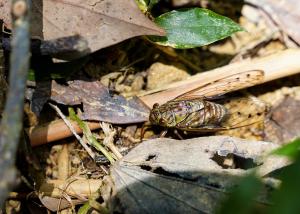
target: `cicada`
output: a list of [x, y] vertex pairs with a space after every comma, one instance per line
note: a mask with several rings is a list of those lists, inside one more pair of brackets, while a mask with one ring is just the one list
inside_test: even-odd
[[[264, 76], [264, 72], [260, 70], [251, 70], [234, 74], [205, 85], [183, 94], [176, 98], [164, 104], [160, 105], [156, 103], [150, 113], [149, 119], [152, 124], [168, 128], [173, 128], [185, 131], [198, 132], [213, 132], [237, 128], [247, 126], [262, 120], [267, 109], [266, 105], [256, 98], [251, 96], [245, 97], [221, 98], [226, 93], [238, 90], [245, 87], [249, 87], [257, 84], [263, 82]], [[242, 103], [244, 107], [241, 109], [240, 107]]]

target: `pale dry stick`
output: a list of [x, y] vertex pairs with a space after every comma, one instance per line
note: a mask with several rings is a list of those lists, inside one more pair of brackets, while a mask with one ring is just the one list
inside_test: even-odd
[[76, 196], [80, 196], [82, 198], [87, 198], [92, 194], [96, 192], [102, 184], [102, 180], [96, 179], [77, 179], [73, 181], [72, 182], [64, 180], [50, 180], [43, 182], [39, 190], [44, 195], [56, 198], [60, 198], [61, 196], [61, 191], [64, 190], [65, 194], [67, 194], [74, 197]]
[[95, 154], [91, 149], [82, 139], [76, 132], [71, 123], [70, 122], [61, 111], [57, 106], [50, 103], [48, 104], [57, 112], [64, 122], [68, 127], [76, 138], [85, 149], [92, 159], [95, 159]]
[[[264, 80], [261, 82], [263, 83], [284, 77], [299, 73], [300, 71], [300, 49], [289, 49], [284, 51], [264, 57], [251, 60], [247, 60], [231, 64], [211, 70], [211, 71], [206, 72], [195, 75], [185, 80], [181, 81], [153, 90], [143, 93], [139, 95], [141, 100], [148, 106], [152, 108], [153, 104], [156, 103], [162, 104], [177, 97], [182, 94], [192, 90], [205, 84], [210, 83], [222, 78], [238, 73], [242, 71], [253, 70], [264, 70]], [[217, 96], [217, 90], [216, 93]]]
[[58, 179], [65, 180], [69, 177], [70, 167], [70, 160], [69, 153], [68, 144], [64, 144], [62, 147], [61, 151], [60, 151], [57, 159], [58, 171]]
[[[150, 109], [155, 102], [162, 104], [178, 96], [195, 88], [236, 73], [243, 71], [256, 69], [260, 69], [264, 71], [264, 82], [270, 81], [295, 74], [300, 73], [300, 49], [289, 49], [269, 56], [256, 59], [237, 62], [206, 72], [195, 75], [186, 80], [171, 84], [164, 87], [141, 94], [140, 93], [140, 98]], [[39, 145], [68, 137], [72, 135], [62, 120], [57, 122], [48, 124], [41, 127], [37, 127], [27, 131], [33, 147]], [[88, 125], [91, 130], [94, 130], [100, 128], [100, 123], [89, 122]], [[79, 127], [77, 130], [80, 131]]]
[[109, 148], [118, 159], [121, 159], [123, 157], [122, 155], [114, 144], [114, 137], [116, 134], [116, 130], [112, 128], [111, 127], [108, 123], [102, 122], [101, 121], [100, 125], [105, 135], [105, 137], [103, 141], [103, 144]]

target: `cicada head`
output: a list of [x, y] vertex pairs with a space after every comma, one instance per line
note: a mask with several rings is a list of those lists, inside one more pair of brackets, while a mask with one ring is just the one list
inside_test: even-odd
[[157, 103], [153, 105], [153, 109], [151, 110], [149, 118], [150, 122], [154, 125], [157, 125], [165, 127], [173, 127], [176, 125], [176, 121], [175, 121], [173, 116], [171, 112], [165, 107], [168, 107], [168, 105], [163, 104], [165, 105], [160, 106]]
[[160, 125], [160, 123], [162, 119], [162, 114], [160, 113], [159, 104], [157, 103], [156, 102], [153, 106], [153, 107], [150, 113], [149, 119], [152, 124], [156, 125]]

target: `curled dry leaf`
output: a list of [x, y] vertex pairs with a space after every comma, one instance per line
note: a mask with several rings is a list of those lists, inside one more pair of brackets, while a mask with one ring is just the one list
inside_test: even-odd
[[[147, 18], [144, 15], [137, 6], [134, 0], [125, 0], [121, 1], [111, 0], [39, 0], [33, 0], [32, 5], [31, 34], [33, 38], [38, 38], [44, 40], [52, 40], [65, 37], [73, 38], [71, 43], [77, 45], [82, 45], [81, 50], [83, 55], [117, 43], [129, 38], [142, 35], [156, 35], [161, 36], [165, 35], [164, 30], [160, 28]], [[11, 28], [10, 12], [10, 0], [4, 0], [0, 5], [0, 19], [2, 19], [7, 27]], [[78, 34], [79, 43], [73, 41]], [[66, 39], [63, 44], [67, 44], [70, 42]], [[60, 48], [65, 45], [59, 45]], [[52, 44], [50, 46], [56, 46]]]
[[101, 185], [102, 181], [98, 179], [81, 179], [75, 180], [70, 179], [68, 180], [50, 180], [46, 182], [43, 182], [38, 191], [38, 196], [42, 204], [48, 209], [54, 212], [71, 207], [77, 204], [81, 204], [88, 200], [86, 199], [96, 192]]
[[41, 195], [40, 194], [39, 198], [43, 206], [44, 206], [48, 209], [53, 212], [55, 212], [66, 209], [66, 208], [70, 208], [75, 205], [80, 204], [82, 204], [86, 201], [77, 199], [69, 201], [66, 199], [62, 197], [63, 198], [54, 198], [49, 196]]
[[[111, 198], [111, 209], [124, 213], [212, 213], [218, 202], [223, 197], [228, 193], [229, 189], [236, 185], [236, 178], [244, 175], [252, 169], [257, 167], [259, 175], [266, 176], [271, 172], [284, 166], [288, 163], [286, 158], [275, 156], [270, 156], [264, 160], [262, 157], [278, 146], [272, 143], [253, 141], [249, 141], [223, 136], [207, 137], [197, 138], [181, 141], [166, 139], [158, 139], [146, 141], [136, 147], [121, 160], [115, 164], [111, 170], [111, 177], [114, 184], [114, 193]], [[269, 191], [276, 187], [276, 181], [266, 178], [269, 182], [264, 185], [269, 186], [260, 195], [258, 201], [261, 205], [267, 203]]]
[[102, 121], [117, 124], [123, 124], [132, 123], [143, 122], [148, 120], [149, 110], [138, 98], [125, 99], [124, 97], [116, 95], [112, 96], [109, 92], [109, 90], [98, 81], [93, 81], [91, 82], [78, 80], [68, 82], [68, 86], [59, 85], [53, 81], [52, 86], [51, 96], [51, 100], [61, 104], [70, 105], [78, 105], [83, 104], [83, 113], [81, 117], [83, 120], [87, 120]]

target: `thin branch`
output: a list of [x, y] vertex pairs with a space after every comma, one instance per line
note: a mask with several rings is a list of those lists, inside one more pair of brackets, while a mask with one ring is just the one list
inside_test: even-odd
[[29, 33], [29, 3], [25, 0], [12, 0], [12, 5], [11, 12], [12, 10], [13, 27], [12, 49], [10, 57], [10, 63], [9, 86], [6, 103], [0, 127], [1, 132], [0, 141], [0, 207], [2, 207], [5, 200], [14, 183], [16, 175], [15, 162], [15, 157], [22, 127], [22, 122], [25, 90], [27, 75], [29, 68], [30, 48]]
[[95, 154], [91, 149], [84, 141], [76, 132], [76, 131], [69, 120], [66, 117], [57, 106], [50, 103], [49, 104], [59, 115], [63, 120], [68, 127], [79, 142], [85, 149], [88, 153], [92, 159], [95, 159]]

